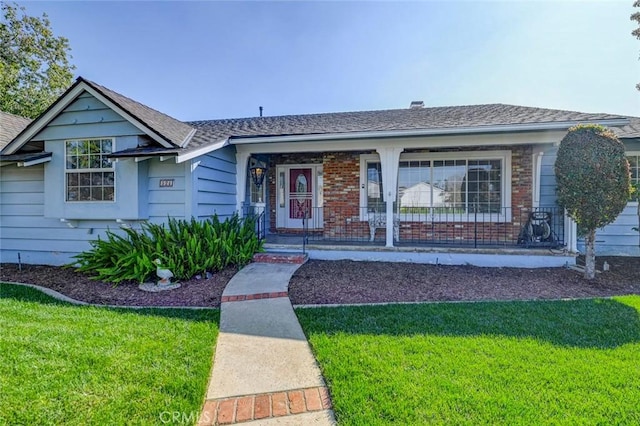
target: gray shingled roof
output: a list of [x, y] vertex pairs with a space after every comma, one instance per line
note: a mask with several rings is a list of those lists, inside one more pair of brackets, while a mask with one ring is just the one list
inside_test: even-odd
[[33, 120], [1, 111], [0, 111], [0, 150], [2, 149], [22, 131]]
[[624, 139], [631, 139], [640, 138], [640, 118], [636, 117], [626, 117], [630, 120], [629, 124], [621, 127], [616, 127], [612, 128], [614, 132], [619, 138]]
[[[186, 153], [227, 139], [278, 136], [348, 134], [366, 132], [370, 133], [396, 131], [434, 131], [435, 135], [440, 130], [449, 132], [464, 129], [475, 128], [479, 130], [495, 126], [539, 125], [561, 123], [569, 125], [574, 123], [618, 119], [630, 119], [631, 123], [615, 130], [620, 138], [640, 137], [640, 118], [607, 114], [589, 113], [501, 104], [438, 107], [296, 115], [182, 122], [91, 81], [79, 77], [75, 85], [84, 82], [151, 129], [172, 145], [172, 148], [147, 147], [121, 152], [120, 156], [149, 154], [153, 155]], [[18, 129], [8, 140], [0, 140], [5, 145], [22, 129]]]
[[475, 127], [528, 124], [588, 122], [593, 121], [626, 118], [619, 115], [588, 113], [500, 104], [424, 108], [334, 113], [214, 120], [188, 122], [198, 130], [189, 147], [200, 146], [209, 142], [232, 138], [259, 136], [274, 136], [343, 133], [466, 128]]
[[83, 81], [119, 106], [128, 113], [147, 126], [152, 129], [167, 141], [175, 146], [181, 147], [188, 142], [190, 137], [194, 130], [191, 126], [187, 124], [111, 90], [94, 82], [79, 77], [77, 81]]

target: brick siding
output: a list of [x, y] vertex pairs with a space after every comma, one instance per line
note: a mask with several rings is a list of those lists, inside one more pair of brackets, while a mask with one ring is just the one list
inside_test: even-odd
[[[269, 187], [269, 205], [271, 210], [270, 225], [271, 232], [285, 231], [289, 233], [291, 230], [276, 230], [276, 166], [284, 164], [323, 164], [324, 192], [323, 234], [325, 238], [369, 239], [369, 223], [360, 221], [360, 155], [368, 152], [364, 152], [345, 152], [302, 154], [285, 154], [272, 156], [267, 178]], [[423, 241], [427, 240], [451, 243], [462, 243], [477, 238], [486, 241], [502, 241], [515, 240], [527, 216], [519, 211], [532, 208], [533, 185], [532, 168], [532, 146], [490, 146], [474, 148], [451, 148], [439, 150], [432, 150], [428, 152], [458, 152], [500, 150], [510, 149], [512, 154], [511, 167], [511, 196], [512, 220], [508, 223], [483, 223], [482, 227], [475, 226], [474, 221], [449, 223], [432, 223], [424, 220], [410, 221], [402, 221], [400, 225], [400, 241]], [[377, 229], [376, 234], [376, 241], [384, 241], [385, 237], [384, 229]], [[406, 150], [407, 153], [425, 152], [423, 150]]]

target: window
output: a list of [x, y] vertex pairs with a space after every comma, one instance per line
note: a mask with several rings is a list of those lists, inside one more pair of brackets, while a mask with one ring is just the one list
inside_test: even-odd
[[265, 203], [265, 194], [266, 180], [259, 188], [253, 181], [253, 179], [249, 179], [250, 181], [250, 201], [251, 205], [261, 205]]
[[[396, 207], [401, 215], [401, 220], [427, 220], [426, 215], [459, 214], [465, 216], [470, 213], [488, 213], [494, 215], [504, 215], [503, 219], [508, 220], [510, 202], [510, 151], [479, 151], [475, 152], [402, 154], [399, 164]], [[368, 212], [385, 212], [385, 204], [382, 199], [383, 184], [380, 163], [374, 155], [362, 155], [361, 160], [361, 169], [363, 174], [361, 202]], [[487, 220], [493, 219], [487, 216]], [[460, 220], [466, 219], [461, 216]]]
[[491, 213], [501, 213], [502, 207], [502, 160], [498, 159], [453, 159], [449, 160], [439, 160], [401, 161], [399, 165], [398, 196], [398, 203], [401, 213], [466, 213], [470, 212]]
[[382, 182], [381, 163], [377, 161], [367, 161], [366, 164], [367, 175], [366, 193], [367, 211], [372, 212], [385, 212], [386, 208], [382, 197], [383, 191]]
[[[630, 166], [631, 183], [634, 187], [639, 188], [640, 186], [640, 154], [634, 153], [626, 156]], [[637, 193], [632, 195], [631, 201], [638, 201], [639, 198]]]
[[114, 184], [115, 176], [113, 163], [106, 156], [113, 152], [113, 139], [84, 139], [82, 140], [65, 141], [66, 171], [66, 201], [75, 202], [114, 201]]

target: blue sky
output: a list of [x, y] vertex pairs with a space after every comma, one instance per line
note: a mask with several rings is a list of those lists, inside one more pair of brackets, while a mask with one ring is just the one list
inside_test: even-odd
[[69, 38], [77, 74], [97, 82], [181, 120], [191, 120], [255, 116], [262, 105], [268, 115], [406, 108], [412, 100], [423, 100], [426, 106], [504, 103], [592, 112], [604, 112], [640, 116], [640, 93], [634, 87], [640, 80], [640, 41], [630, 36], [635, 24], [629, 18], [634, 0], [610, 1], [549, 1], [293, 2], [19, 2], [31, 16], [47, 12], [56, 34]]

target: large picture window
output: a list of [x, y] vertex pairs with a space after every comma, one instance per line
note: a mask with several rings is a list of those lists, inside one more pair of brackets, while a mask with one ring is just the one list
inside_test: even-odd
[[113, 163], [106, 156], [113, 152], [113, 139], [84, 139], [82, 140], [71, 140], [65, 142], [66, 201], [75, 202], [115, 201], [115, 176]]
[[484, 159], [480, 160], [462, 159], [451, 160], [419, 161], [401, 161], [399, 165], [398, 196], [398, 203], [401, 213], [466, 213], [470, 212], [491, 213], [500, 213], [502, 208], [502, 159]]
[[[454, 215], [447, 218], [455, 220], [457, 214], [462, 221], [469, 214], [474, 213], [489, 214], [493, 216], [484, 219], [495, 219], [495, 215], [510, 216], [509, 206], [510, 202], [510, 151], [479, 151], [474, 152], [407, 154], [402, 155], [399, 163], [396, 208], [402, 220], [427, 220], [429, 216]], [[368, 156], [363, 156], [361, 169], [367, 178], [362, 187], [365, 192], [361, 199], [368, 211], [385, 212], [385, 205], [381, 197], [383, 184], [380, 162], [372, 159]]]

